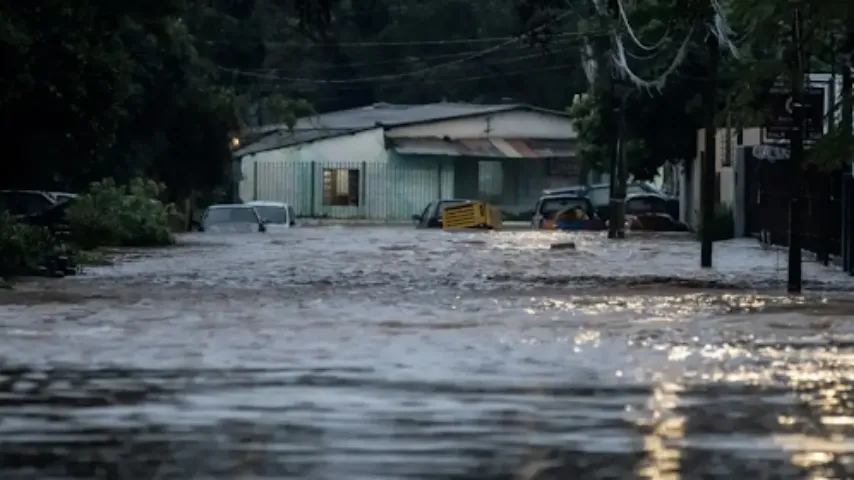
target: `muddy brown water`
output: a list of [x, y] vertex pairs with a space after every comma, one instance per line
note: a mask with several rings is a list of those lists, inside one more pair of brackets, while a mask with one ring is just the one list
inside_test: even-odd
[[[792, 298], [781, 293], [785, 275], [779, 254], [749, 242], [716, 243], [715, 270], [697, 269], [699, 247], [686, 238], [648, 236], [610, 243], [600, 235], [521, 232], [458, 234], [395, 228], [326, 228], [301, 228], [276, 235], [187, 236], [180, 248], [119, 254], [116, 266], [93, 268], [77, 279], [23, 281], [14, 292], [0, 291], [0, 466], [3, 479], [86, 478], [123, 479], [290, 478], [299, 479], [851, 478], [854, 474], [852, 379], [854, 375], [854, 314], [849, 277], [807, 262], [807, 294]], [[550, 243], [576, 241], [577, 251], [549, 251]]]

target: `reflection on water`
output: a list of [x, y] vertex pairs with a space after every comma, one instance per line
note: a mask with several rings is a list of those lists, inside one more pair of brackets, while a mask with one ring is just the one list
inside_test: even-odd
[[[366, 229], [352, 235], [350, 250], [327, 245], [326, 256], [309, 255], [320, 248], [310, 229], [252, 247], [252, 240], [181, 249], [182, 268], [175, 270], [176, 258], [142, 257], [97, 275], [6, 295], [0, 310], [0, 466], [3, 478], [202, 479], [210, 478], [345, 479], [537, 479], [852, 478], [854, 474], [854, 331], [849, 300], [824, 293], [788, 299], [767, 291], [742, 292], [620, 285], [593, 288], [572, 284], [571, 279], [646, 269], [653, 276], [656, 266], [649, 256], [633, 260], [633, 244], [625, 243], [617, 266], [592, 262], [581, 272], [559, 273], [564, 283], [515, 278], [513, 285], [472, 274], [472, 264], [448, 262], [448, 243], [410, 233], [387, 239]], [[513, 242], [477, 245], [508, 271], [522, 267], [508, 256]], [[674, 268], [675, 262], [642, 241], [638, 249]], [[287, 267], [276, 263], [282, 245], [290, 251]], [[476, 288], [455, 283], [462, 278], [483, 280]], [[581, 246], [596, 252], [595, 241], [582, 239]], [[211, 268], [218, 257], [227, 268]]]

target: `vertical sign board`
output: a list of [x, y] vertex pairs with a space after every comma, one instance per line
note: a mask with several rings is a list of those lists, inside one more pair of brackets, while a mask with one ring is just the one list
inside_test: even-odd
[[[769, 96], [769, 104], [770, 110], [765, 129], [765, 140], [779, 142], [788, 142], [790, 133], [794, 126], [792, 115], [792, 97], [791, 90], [777, 83], [771, 90]], [[824, 88], [810, 86], [805, 89], [803, 97], [804, 101], [804, 112], [805, 128], [804, 143], [813, 143], [822, 137], [824, 125], [825, 101]]]

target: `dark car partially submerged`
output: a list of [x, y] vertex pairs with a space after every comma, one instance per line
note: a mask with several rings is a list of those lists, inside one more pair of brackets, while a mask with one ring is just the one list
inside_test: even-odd
[[604, 224], [598, 216], [590, 200], [585, 196], [574, 193], [559, 193], [561, 194], [543, 195], [537, 202], [531, 222], [532, 228], [536, 230], [549, 230], [553, 229], [562, 230], [600, 230], [604, 228]]
[[658, 195], [652, 194], [635, 194], [627, 197], [625, 205], [626, 221], [629, 229], [633, 230], [667, 232], [685, 232], [689, 230], [687, 225], [673, 218], [669, 210], [667, 200]]
[[436, 200], [427, 205], [420, 215], [415, 213], [412, 218], [415, 223], [417, 228], [443, 228], [442, 213], [447, 207], [473, 203], [473, 200], [465, 199], [443, 199], [441, 200]]
[[207, 208], [200, 222], [199, 231], [218, 233], [238, 233], [265, 232], [267, 229], [264, 221], [253, 206], [245, 204], [221, 204], [217, 205], [213, 205]]
[[[569, 194], [582, 195], [588, 197], [595, 208], [597, 216], [601, 218], [606, 219], [610, 217], [610, 185], [606, 183], [599, 183], [585, 186], [579, 185], [560, 188], [555, 188], [544, 190], [543, 193], [547, 195], [560, 194]], [[627, 198], [636, 195], [652, 195], [660, 197], [665, 203], [668, 214], [675, 218], [679, 218], [679, 202], [678, 198], [667, 194], [649, 182], [644, 182], [636, 181], [627, 183], [626, 190]]]

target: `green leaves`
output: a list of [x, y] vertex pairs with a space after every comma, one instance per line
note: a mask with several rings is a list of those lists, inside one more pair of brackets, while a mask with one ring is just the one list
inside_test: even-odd
[[174, 242], [171, 227], [171, 223], [177, 214], [173, 204], [163, 204], [160, 199], [164, 196], [165, 186], [150, 180], [134, 179], [126, 186], [118, 186], [112, 178], [92, 183], [87, 194], [83, 195], [68, 209], [67, 216], [71, 230], [72, 240], [85, 250], [103, 246], [147, 246], [168, 245]]

